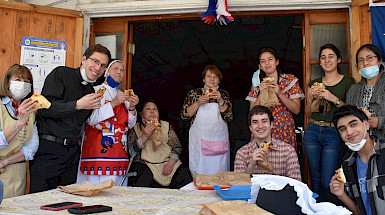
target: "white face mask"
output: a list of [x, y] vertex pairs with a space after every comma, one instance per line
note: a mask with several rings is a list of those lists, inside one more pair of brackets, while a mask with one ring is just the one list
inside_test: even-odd
[[33, 86], [29, 83], [24, 82], [20, 81], [10, 81], [10, 86], [9, 90], [11, 95], [14, 99], [20, 100], [26, 97], [31, 91], [31, 86]]
[[84, 81], [88, 82], [89, 83], [93, 83], [97, 81], [95, 80], [91, 80], [87, 77], [85, 69], [86, 65], [85, 63], [81, 70], [81, 75]]
[[364, 124], [364, 132], [365, 132], [362, 140], [358, 143], [353, 143], [345, 142], [345, 145], [351, 150], [356, 152], [361, 150], [365, 144], [366, 142], [366, 134], [367, 132], [365, 122]]

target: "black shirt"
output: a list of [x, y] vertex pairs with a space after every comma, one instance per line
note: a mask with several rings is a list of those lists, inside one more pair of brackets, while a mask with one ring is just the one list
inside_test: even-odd
[[39, 109], [37, 113], [37, 126], [39, 133], [51, 135], [62, 138], [66, 138], [72, 140], [81, 140], [82, 133], [82, 127], [92, 112], [92, 110], [76, 110], [76, 101], [85, 95], [95, 92], [93, 88], [92, 84], [82, 84], [84, 83], [80, 73], [80, 68], [75, 69], [61, 66], [54, 69], [46, 78], [41, 94], [47, 98], [51, 103], [51, 107], [48, 109]]

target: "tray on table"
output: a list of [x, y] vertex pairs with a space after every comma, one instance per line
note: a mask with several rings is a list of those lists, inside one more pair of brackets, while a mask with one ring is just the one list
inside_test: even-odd
[[224, 189], [220, 188], [218, 185], [213, 186], [213, 187], [219, 195], [223, 197], [224, 199], [228, 201], [231, 200], [244, 200], [246, 201], [251, 198], [251, 185], [242, 185], [232, 186], [232, 187], [228, 189]]

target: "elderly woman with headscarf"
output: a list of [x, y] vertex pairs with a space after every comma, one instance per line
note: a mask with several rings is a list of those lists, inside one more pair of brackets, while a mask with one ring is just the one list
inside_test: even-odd
[[124, 74], [124, 65], [122, 61], [118, 60], [113, 60], [109, 65], [105, 74], [106, 79], [103, 84], [93, 87], [97, 91], [104, 87], [106, 90], [101, 101], [101, 108], [94, 110], [87, 122], [85, 134], [83, 141], [80, 163], [80, 168], [78, 172], [77, 183], [82, 183], [85, 179], [95, 184], [111, 178], [116, 183], [121, 182], [129, 164], [129, 161], [126, 148], [127, 144], [127, 131], [135, 125], [137, 116], [135, 107], [139, 101], [138, 95], [129, 95], [116, 88], [122, 81]]

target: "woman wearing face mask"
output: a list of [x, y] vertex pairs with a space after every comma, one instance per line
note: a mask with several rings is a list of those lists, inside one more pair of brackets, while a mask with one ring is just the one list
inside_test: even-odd
[[[338, 66], [342, 59], [339, 49], [335, 46], [331, 44], [325, 44], [320, 49], [319, 54], [320, 66], [324, 72], [324, 76], [313, 80], [308, 85], [308, 89], [306, 99], [307, 104], [305, 110], [306, 116], [310, 118], [305, 131], [304, 140], [304, 146], [309, 166], [311, 178], [311, 188], [313, 192], [320, 194], [319, 201], [333, 201], [334, 196], [330, 194], [329, 183], [337, 168], [341, 160], [343, 143], [337, 130], [332, 122], [332, 117], [335, 110], [339, 107], [344, 105], [345, 96], [351, 85], [354, 84], [354, 79], [350, 77], [342, 75]], [[317, 111], [311, 109], [312, 103], [317, 99], [323, 99], [329, 105], [330, 110], [326, 107]], [[324, 87], [320, 87], [316, 83], [322, 83]]]
[[0, 105], [0, 129], [0, 179], [4, 185], [4, 198], [8, 198], [25, 194], [27, 177], [27, 167], [26, 160], [32, 160], [34, 155], [37, 151], [39, 142], [37, 128], [35, 122], [35, 111], [37, 110], [36, 103], [28, 98], [33, 94], [32, 74], [27, 67], [16, 64], [14, 64], [6, 72], [0, 84], [0, 95], [2, 101]]
[[[215, 174], [220, 171], [230, 171], [229, 139], [227, 123], [233, 120], [232, 104], [229, 93], [218, 86], [223, 76], [218, 67], [214, 65], [207, 65], [203, 71], [202, 75], [204, 86], [203, 88], [193, 89], [189, 91], [185, 99], [181, 112], [181, 118], [186, 121], [189, 120], [191, 126], [189, 132], [189, 167], [194, 178], [196, 172], [199, 174]], [[213, 89], [212, 93], [209, 91]]]
[[[279, 105], [269, 107], [273, 114], [274, 119], [273, 123], [272, 134], [274, 138], [281, 140], [291, 145], [295, 148], [297, 147], [295, 132], [295, 122], [292, 114], [299, 114], [301, 110], [301, 100], [305, 97], [299, 85], [298, 78], [291, 74], [285, 74], [278, 68], [279, 62], [276, 52], [273, 48], [262, 48], [258, 55], [259, 64], [259, 68], [254, 74], [252, 80], [253, 85], [251, 90], [246, 98], [246, 100], [250, 101], [250, 109], [257, 105], [261, 105], [260, 91], [269, 87], [273, 88], [275, 93], [277, 96], [279, 101]], [[266, 77], [274, 77], [274, 83], [268, 83], [262, 79]], [[252, 134], [251, 140], [255, 139]]]
[[127, 169], [129, 162], [128, 156], [126, 152], [127, 142], [127, 131], [135, 125], [137, 116], [135, 107], [139, 101], [137, 94], [130, 96], [116, 88], [122, 81], [124, 74], [124, 66], [122, 61], [118, 60], [113, 60], [109, 65], [105, 73], [106, 78], [103, 84], [95, 87], [95, 91], [105, 86], [106, 90], [101, 101], [101, 108], [95, 109], [90, 117], [87, 121], [85, 134], [83, 142], [80, 163], [80, 167], [77, 178], [77, 183], [82, 183], [85, 179], [95, 184], [109, 179], [113, 179], [117, 186], [121, 181]]
[[382, 63], [382, 58], [380, 50], [374, 45], [370, 44], [366, 44], [359, 48], [356, 55], [356, 62], [362, 77], [361, 81], [352, 85], [347, 94], [346, 99], [346, 103], [352, 105], [359, 107], [363, 107], [372, 114], [368, 117], [370, 126], [369, 133], [376, 136], [380, 139], [385, 138], [385, 90], [385, 81], [384, 66]]

